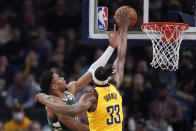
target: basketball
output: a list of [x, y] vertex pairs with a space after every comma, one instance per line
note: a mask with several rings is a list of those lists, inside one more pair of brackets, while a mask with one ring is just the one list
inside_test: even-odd
[[[124, 11], [128, 11], [128, 17], [129, 15], [130, 17], [129, 24], [129, 28], [133, 27], [136, 23], [137, 21], [137, 14], [135, 10], [129, 6], [122, 6], [116, 10], [114, 17], [115, 21], [118, 21], [119, 20], [121, 15], [123, 15]], [[128, 7], [128, 10], [127, 9]]]

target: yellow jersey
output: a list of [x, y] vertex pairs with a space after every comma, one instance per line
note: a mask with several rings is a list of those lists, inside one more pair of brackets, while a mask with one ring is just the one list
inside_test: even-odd
[[110, 83], [108, 87], [95, 87], [94, 90], [95, 91], [97, 92], [98, 98], [97, 106], [95, 111], [93, 112], [88, 112], [87, 110], [87, 113], [89, 124], [90, 131], [122, 131], [123, 114], [122, 110], [122, 98], [121, 96], [115, 87], [111, 84]]
[[27, 131], [30, 124], [31, 124], [31, 120], [26, 117], [24, 117], [24, 119], [22, 123], [16, 123], [13, 119], [10, 121], [6, 123], [5, 124], [5, 128], [4, 126], [5, 130], [6, 131]]

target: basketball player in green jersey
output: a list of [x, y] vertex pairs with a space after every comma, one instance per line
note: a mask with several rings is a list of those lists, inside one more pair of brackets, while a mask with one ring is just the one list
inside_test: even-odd
[[[92, 80], [92, 74], [97, 68], [101, 66], [105, 66], [105, 65], [111, 56], [114, 50], [118, 45], [119, 41], [119, 36], [114, 31], [114, 35], [113, 37], [109, 37], [110, 44], [109, 46], [103, 54], [96, 62], [92, 64], [88, 71], [77, 81], [70, 82], [69, 84], [66, 84], [66, 81], [56, 73], [49, 71], [44, 72], [41, 77], [40, 81], [40, 85], [43, 93], [48, 94], [47, 99], [52, 101], [56, 103], [56, 97], [61, 99], [61, 103], [59, 104], [71, 105], [75, 103], [74, 95], [78, 92], [80, 91], [88, 85]], [[68, 116], [64, 116], [57, 112], [53, 112], [51, 109], [46, 107], [48, 119], [48, 123], [52, 131], [68, 131], [72, 130], [77, 131], [84, 131], [89, 130], [88, 125], [86, 125], [82, 123], [77, 121], [73, 118]], [[116, 27], [117, 26], [113, 27], [116, 28]]]
[[[56, 102], [54, 96], [55, 96], [61, 99], [61, 104], [70, 105], [74, 104], [75, 102], [74, 96], [73, 96], [71, 92], [73, 91], [68, 88], [67, 90], [66, 87], [65, 80], [57, 74], [51, 71], [47, 71], [43, 73], [40, 79], [40, 85], [42, 89], [42, 92], [44, 92], [51, 95], [48, 95], [47, 99], [52, 101], [55, 102]], [[60, 115], [56, 113], [53, 113], [50, 109], [46, 107], [48, 120], [48, 124], [51, 129], [51, 131], [62, 131], [79, 130], [77, 131], [84, 130], [84, 131], [88, 130], [88, 126], [75, 120], [74, 118]], [[51, 88], [45, 88], [49, 85], [47, 84], [50, 83]], [[59, 101], [58, 103], [60, 103]]]

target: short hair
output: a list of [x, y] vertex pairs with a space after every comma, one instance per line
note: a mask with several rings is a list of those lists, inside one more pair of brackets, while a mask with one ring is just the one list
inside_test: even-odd
[[94, 74], [95, 78], [101, 81], [107, 80], [109, 76], [111, 76], [113, 72], [114, 68], [111, 66], [113, 65], [107, 67], [103, 67], [101, 66], [96, 69]]
[[40, 91], [44, 93], [47, 94], [49, 93], [49, 89], [53, 79], [53, 75], [52, 77], [53, 73], [52, 71], [46, 71], [41, 75], [40, 80], [40, 86], [42, 91]]

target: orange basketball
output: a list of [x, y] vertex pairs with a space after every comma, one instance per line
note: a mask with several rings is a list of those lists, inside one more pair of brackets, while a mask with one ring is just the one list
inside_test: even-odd
[[130, 28], [134, 26], [136, 24], [137, 20], [137, 14], [135, 10], [129, 6], [121, 6], [121, 7], [117, 9], [114, 16], [115, 20], [115, 21], [119, 20], [121, 15], [123, 15], [124, 11], [128, 11], [128, 15], [130, 16], [129, 27]]

